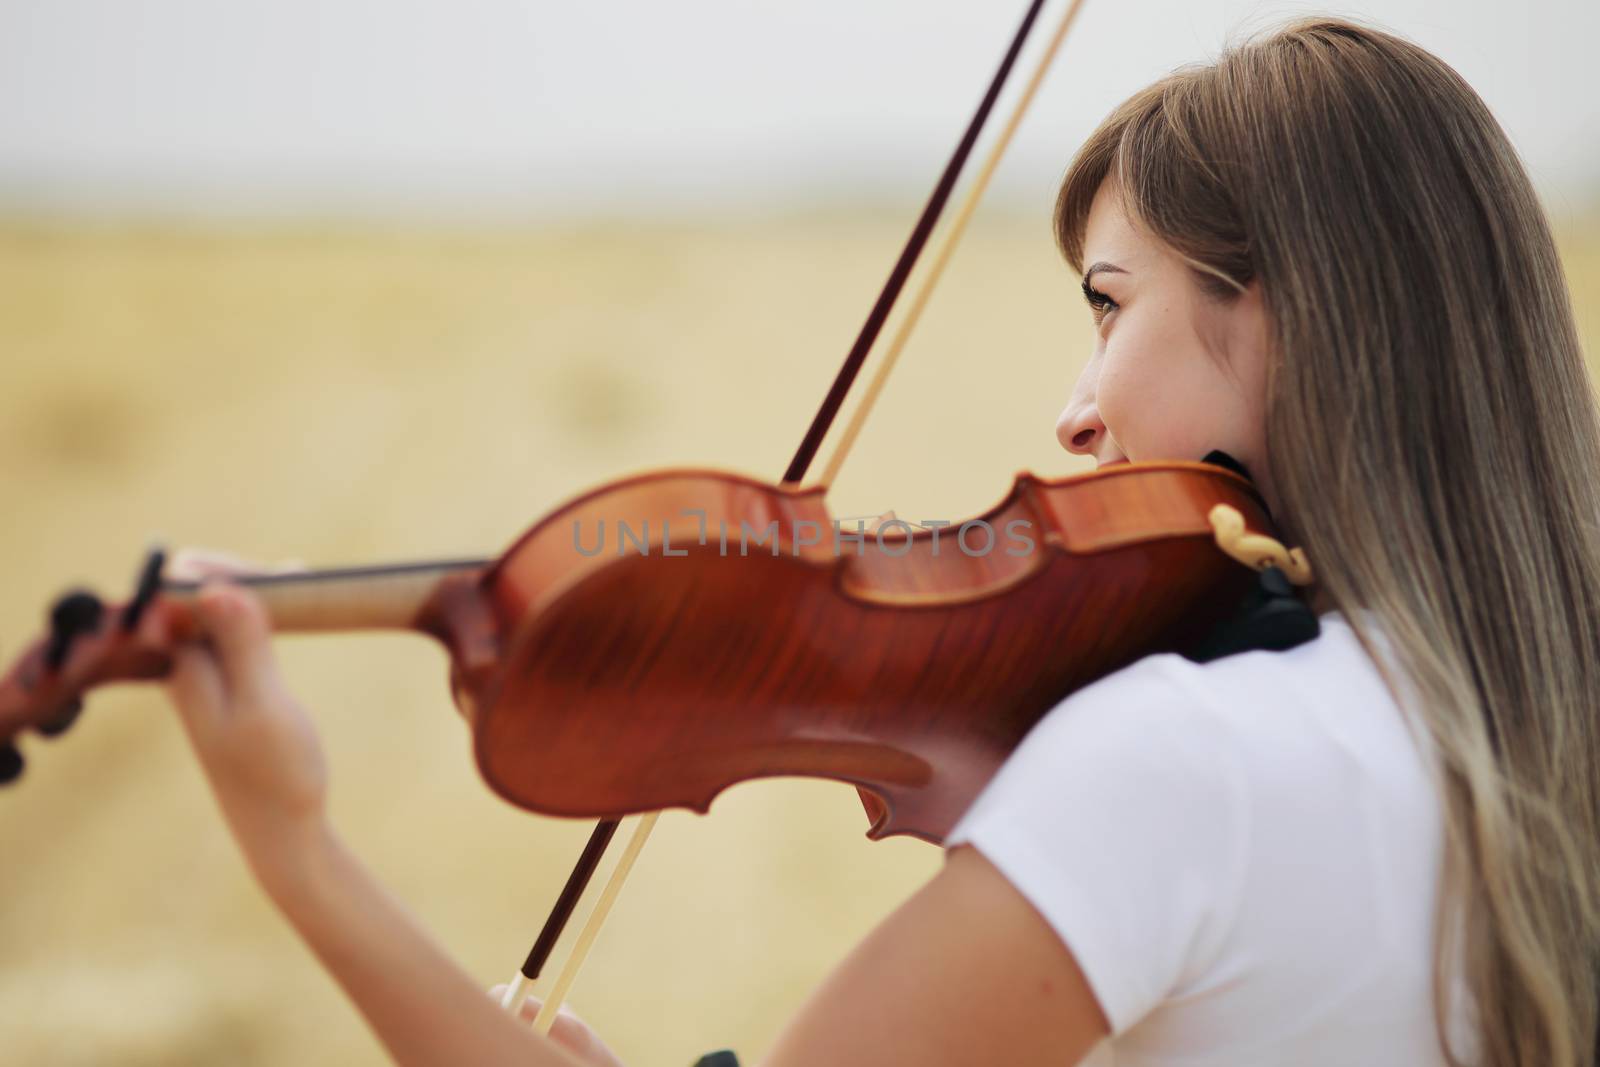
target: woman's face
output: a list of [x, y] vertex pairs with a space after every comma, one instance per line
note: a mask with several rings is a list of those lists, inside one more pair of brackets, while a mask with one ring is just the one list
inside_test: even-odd
[[1203, 291], [1192, 270], [1173, 251], [1126, 217], [1114, 186], [1104, 182], [1092, 205], [1085, 233], [1085, 292], [1098, 329], [1095, 349], [1057, 423], [1057, 438], [1070, 452], [1093, 456], [1101, 467], [1122, 461], [1197, 460], [1219, 448], [1247, 466], [1276, 514], [1277, 500], [1268, 481], [1264, 408], [1268, 330], [1258, 284], [1252, 283], [1243, 294], [1217, 298]]

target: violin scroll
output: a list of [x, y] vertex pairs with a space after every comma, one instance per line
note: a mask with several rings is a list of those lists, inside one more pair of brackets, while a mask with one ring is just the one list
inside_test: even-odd
[[158, 590], [166, 555], [161, 547], [153, 547], [141, 565], [132, 598], [124, 605], [109, 605], [91, 590], [73, 589], [58, 598], [47, 613], [48, 633], [25, 650], [0, 682], [0, 786], [17, 779], [27, 764], [16, 744], [17, 735], [30, 727], [49, 739], [61, 736], [79, 720], [87, 690], [110, 681], [161, 678], [171, 670], [171, 648], [175, 641], [192, 633], [193, 623], [185, 610], [169, 611], [154, 626], [139, 627]]

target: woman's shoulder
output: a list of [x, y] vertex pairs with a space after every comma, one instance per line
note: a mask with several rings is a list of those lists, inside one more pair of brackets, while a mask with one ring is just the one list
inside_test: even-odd
[[[1260, 650], [1238, 653], [1199, 664], [1174, 652], [1149, 655], [1073, 694], [1067, 701], [1090, 701], [1135, 691], [1147, 694], [1160, 689], [1196, 698], [1208, 707], [1223, 708], [1272, 704], [1286, 695], [1309, 692], [1349, 691], [1361, 696], [1377, 696], [1373, 687], [1383, 687], [1378, 667], [1362, 645], [1349, 619], [1341, 611], [1329, 610], [1318, 617], [1319, 636], [1285, 651]], [[1364, 630], [1377, 642], [1379, 653], [1390, 659], [1390, 647], [1376, 613], [1359, 611]]]
[[[1378, 670], [1344, 618], [1328, 612], [1319, 638], [1286, 652], [1246, 652], [1199, 665], [1174, 654], [1151, 655], [1074, 693], [1041, 719], [953, 829], [945, 844], [971, 843], [987, 856], [1051, 923], [1081, 963], [1117, 1033], [1170, 995], [1212, 993], [1246, 964], [1275, 1010], [1291, 1010], [1277, 986], [1288, 963], [1282, 932], [1319, 913], [1325, 928], [1303, 952], [1333, 972], [1354, 964], [1340, 956], [1341, 947], [1393, 935], [1406, 943], [1390, 946], [1406, 960], [1425, 956], [1425, 911], [1437, 859], [1439, 809], [1425, 760]], [[1370, 892], [1378, 881], [1404, 889], [1391, 899]]]
[[[1388, 748], [1410, 733], [1405, 714], [1379, 667], [1344, 614], [1332, 610], [1319, 617], [1320, 636], [1290, 650], [1246, 652], [1199, 664], [1173, 652], [1148, 656], [1073, 693], [1048, 713], [1035, 728], [1045, 739], [1054, 733], [1101, 733], [1149, 744], [1191, 744], [1249, 750], [1268, 744], [1281, 756], [1327, 743], [1345, 751]], [[1392, 650], [1376, 616], [1363, 610], [1361, 622], [1374, 643], [1374, 653], [1394, 665]]]
[[[1171, 653], [1149, 656], [1076, 692], [1046, 714], [1000, 768], [951, 833], [953, 839], [1031, 835], [1034, 849], [1062, 854], [1117, 852], [1153, 874], [1157, 855], [1172, 868], [1207, 869], [1212, 886], [1234, 896], [1265, 869], [1297, 856], [1312, 870], [1326, 860], [1354, 874], [1373, 856], [1429, 849], [1440, 824], [1430, 747], [1407, 718], [1346, 619], [1331, 611], [1320, 617], [1320, 637], [1284, 652], [1248, 652], [1201, 664]], [[1388, 642], [1377, 633], [1378, 653], [1388, 657]]]

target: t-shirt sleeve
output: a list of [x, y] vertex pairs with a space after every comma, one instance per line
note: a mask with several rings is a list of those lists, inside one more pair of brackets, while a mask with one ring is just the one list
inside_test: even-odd
[[1204, 705], [1190, 671], [1196, 667], [1176, 656], [1150, 657], [1074, 693], [1040, 720], [946, 836], [946, 849], [969, 843], [978, 849], [1038, 911], [1066, 944], [1094, 992], [1115, 1036], [1126, 1031], [1163, 1000], [1200, 981], [1218, 953], [1242, 892], [1249, 828], [1245, 774], [1222, 718]]

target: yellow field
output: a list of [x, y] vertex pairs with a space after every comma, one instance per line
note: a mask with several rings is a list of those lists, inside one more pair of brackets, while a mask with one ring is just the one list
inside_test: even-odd
[[[330, 565], [497, 553], [534, 519], [572, 493], [616, 475], [664, 465], [714, 465], [777, 479], [896, 254], [910, 211], [723, 224], [434, 234], [338, 230], [202, 232], [0, 226], [0, 485], [9, 519], [0, 529], [0, 658], [34, 635], [52, 596], [81, 582], [121, 599], [150, 540]], [[28, 738], [29, 773], [0, 799], [0, 1041], [11, 1064], [356, 1065], [388, 1062], [361, 1020], [252, 883], [221, 823], [169, 706], [152, 687], [97, 692], [81, 724], [58, 744]], [[905, 839], [870, 844], [855, 791], [840, 784], [783, 780], [742, 784], [719, 798], [709, 816], [664, 815], [570, 1001], [631, 1065], [686, 1065], [704, 1051], [731, 1045], [752, 1063], [807, 994], [869, 929], [940, 866], [939, 850]], [[485, 987], [512, 976], [587, 836], [588, 824], [529, 816], [498, 801], [475, 776], [466, 729], [448, 703], [442, 654], [419, 637], [285, 637], [278, 645], [288, 678], [319, 719], [332, 770], [334, 821], [347, 840]], [[957, 518], [992, 504], [1022, 468], [1049, 475], [1086, 469], [1054, 444], [1053, 422], [1088, 351], [1086, 315], [1040, 219], [979, 219], [831, 499], [835, 513]], [[1600, 337], [1600, 228], [1571, 229], [1563, 245], [1591, 353]]]

